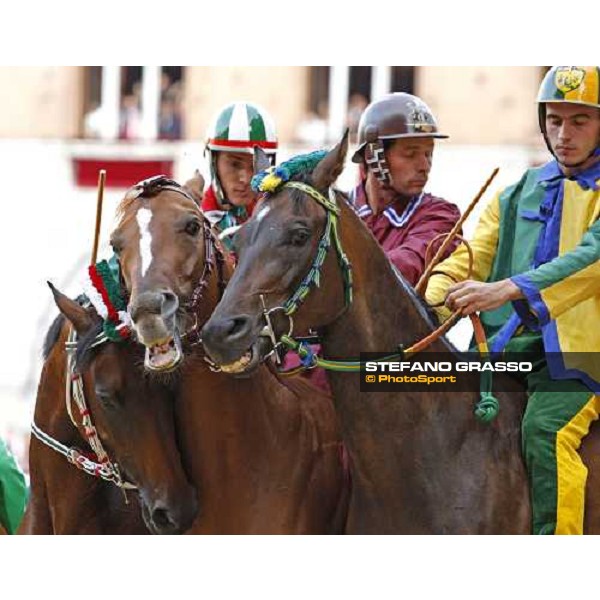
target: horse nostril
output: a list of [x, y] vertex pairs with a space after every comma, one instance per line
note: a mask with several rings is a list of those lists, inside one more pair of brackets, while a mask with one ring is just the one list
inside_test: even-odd
[[129, 309], [130, 315], [135, 324], [144, 314], [151, 315], [156, 315], [160, 314], [163, 303], [163, 296], [161, 293], [151, 292], [143, 292], [136, 297], [134, 301], [130, 304]]
[[[221, 353], [227, 353], [232, 350], [231, 344], [236, 344], [245, 346], [251, 335], [253, 326], [253, 318], [247, 315], [239, 315], [232, 318], [223, 319], [212, 317], [208, 323], [203, 327], [201, 334], [204, 346], [208, 353], [216, 360], [225, 360]], [[239, 348], [236, 348], [233, 353], [238, 352]]]
[[172, 292], [168, 291], [164, 291], [162, 295], [161, 315], [165, 320], [169, 318], [175, 314], [179, 306], [179, 301], [177, 295]]
[[176, 529], [176, 524], [171, 520], [168, 509], [163, 508], [155, 508], [152, 512], [151, 518], [153, 523], [156, 528], [162, 531]]
[[225, 324], [226, 329], [225, 330], [226, 335], [230, 338], [235, 337], [243, 337], [248, 331], [250, 327], [250, 318], [246, 316], [240, 316], [232, 319]]

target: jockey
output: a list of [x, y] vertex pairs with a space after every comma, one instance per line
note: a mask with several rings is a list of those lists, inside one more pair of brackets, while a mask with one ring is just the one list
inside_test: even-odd
[[[274, 123], [267, 111], [253, 103], [240, 101], [229, 104], [218, 113], [209, 128], [205, 150], [208, 154], [211, 179], [211, 184], [204, 193], [201, 205], [202, 211], [218, 235], [245, 222], [251, 216], [258, 196], [251, 190], [250, 183], [254, 172], [253, 165], [254, 147], [259, 146], [269, 155], [274, 165], [278, 143]], [[119, 280], [119, 269], [117, 257], [113, 255], [108, 262], [114, 276]], [[227, 251], [231, 250], [231, 236], [223, 236], [221, 243]]]
[[519, 181], [498, 193], [484, 211], [471, 244], [474, 255], [473, 281], [462, 281], [467, 274], [468, 255], [464, 245], [438, 266], [425, 294], [430, 305], [445, 301], [445, 306], [435, 310], [442, 319], [458, 308], [466, 315], [479, 311], [493, 351], [526, 351], [534, 356], [534, 370], [526, 378], [528, 401], [522, 424], [522, 444], [531, 486], [534, 533], [583, 533], [584, 499], [587, 471], [577, 451], [592, 422], [598, 418], [600, 406], [600, 365], [596, 359], [600, 350], [600, 338], [589, 331], [600, 318], [600, 67], [553, 67], [542, 81], [537, 98], [540, 130], [554, 159], [541, 167], [528, 169]]
[[16, 531], [22, 519], [27, 501], [28, 495], [28, 491], [24, 476], [3, 441], [0, 439], [0, 526], [5, 529], [7, 533], [12, 534]]
[[[360, 182], [350, 197], [360, 217], [371, 231], [391, 261], [411, 285], [415, 285], [424, 270], [425, 254], [429, 242], [439, 234], [448, 233], [460, 218], [460, 211], [455, 205], [443, 199], [424, 192], [432, 165], [434, 139], [449, 137], [440, 133], [431, 110], [420, 98], [406, 93], [392, 93], [372, 102], [361, 116], [358, 131], [358, 147], [352, 160], [360, 165]], [[449, 249], [448, 254], [456, 247], [456, 241]]]
[[[267, 153], [274, 165], [278, 143], [274, 123], [270, 116], [263, 108], [248, 102], [235, 102], [224, 107], [218, 114], [209, 128], [206, 149], [210, 163], [211, 183], [204, 195], [201, 207], [206, 217], [219, 234], [248, 220], [251, 215], [257, 200], [257, 194], [252, 191], [250, 184], [254, 171], [253, 167], [254, 147], [259, 146]], [[230, 236], [221, 239], [226, 248], [230, 249]]]

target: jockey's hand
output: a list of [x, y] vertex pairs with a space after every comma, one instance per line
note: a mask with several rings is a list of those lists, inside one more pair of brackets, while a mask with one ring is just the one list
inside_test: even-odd
[[490, 311], [495, 309], [510, 301], [519, 299], [524, 297], [521, 291], [510, 279], [505, 279], [500, 281], [488, 283], [468, 280], [452, 285], [449, 289], [446, 297], [445, 304], [448, 308], [454, 311], [460, 309], [463, 315], [469, 315], [478, 311]]

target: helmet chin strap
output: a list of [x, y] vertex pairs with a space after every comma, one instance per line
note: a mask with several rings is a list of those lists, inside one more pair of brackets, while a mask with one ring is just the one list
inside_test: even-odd
[[230, 203], [226, 198], [218, 175], [217, 166], [217, 152], [209, 150], [210, 161], [211, 167], [212, 183], [215, 194], [218, 201], [226, 210], [233, 208], [233, 204]]
[[582, 160], [574, 164], [570, 164], [568, 165], [558, 159], [551, 149], [551, 152], [559, 164], [565, 168], [570, 170], [579, 168], [587, 162], [591, 158], [595, 156], [600, 158], [600, 146], [598, 146], [593, 150]]
[[546, 145], [549, 151], [558, 163], [558, 164], [567, 169], [576, 169], [580, 167], [584, 164], [591, 158], [595, 156], [600, 157], [600, 144], [596, 146], [596, 148], [589, 152], [585, 158], [578, 162], [574, 164], [566, 164], [557, 157], [544, 130], [543, 134]]
[[384, 146], [380, 139], [376, 141], [368, 143], [365, 149], [364, 157], [367, 166], [381, 183], [391, 185], [391, 176], [389, 167], [385, 155]]

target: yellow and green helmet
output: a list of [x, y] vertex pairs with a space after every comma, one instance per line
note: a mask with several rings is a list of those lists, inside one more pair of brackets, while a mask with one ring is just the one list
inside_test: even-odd
[[581, 67], [577, 66], [554, 66], [547, 72], [541, 84], [538, 95], [537, 102], [541, 104], [552, 102], [562, 102], [580, 104], [595, 107], [600, 107], [600, 67], [594, 66]]
[[[546, 125], [546, 103], [568, 103], [588, 106], [600, 109], [600, 66], [554, 66], [546, 74], [540, 86], [537, 98], [539, 125], [549, 151], [555, 155], [547, 136]], [[590, 156], [599, 151], [597, 146]]]

